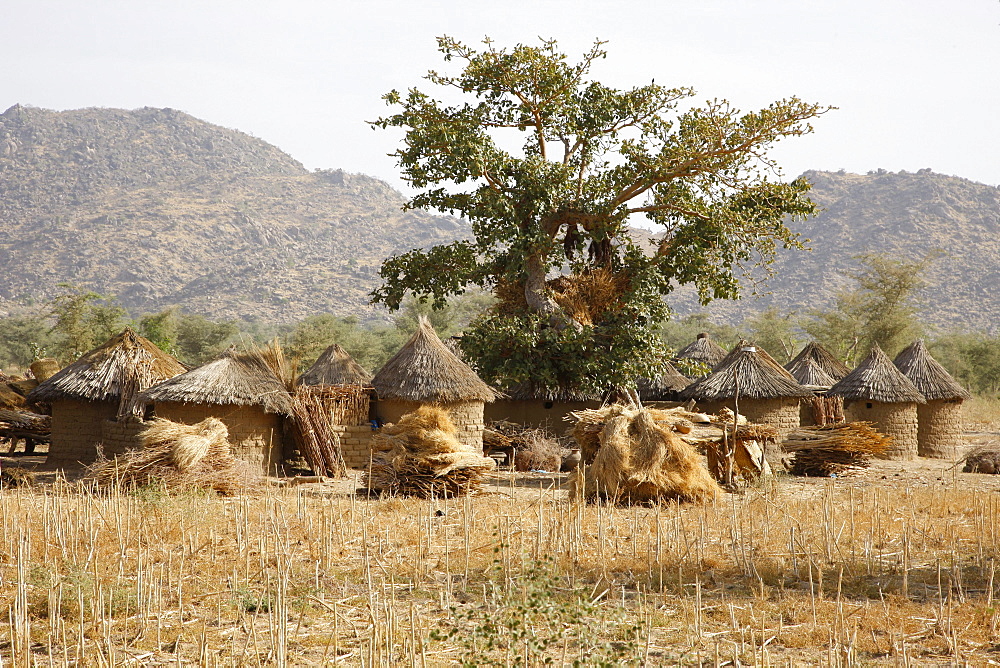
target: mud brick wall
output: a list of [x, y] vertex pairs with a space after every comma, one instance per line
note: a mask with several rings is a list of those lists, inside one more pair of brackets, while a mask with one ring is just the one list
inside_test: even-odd
[[368, 466], [371, 456], [371, 441], [373, 433], [370, 424], [349, 426], [343, 425], [332, 426], [333, 431], [339, 436], [341, 449], [346, 465], [350, 468], [362, 469]]
[[110, 458], [114, 455], [122, 454], [126, 451], [140, 448], [139, 434], [145, 429], [148, 423], [135, 419], [128, 419], [121, 421], [104, 420], [101, 425], [102, 433], [102, 444], [105, 456]]
[[96, 459], [97, 447], [102, 441], [104, 437], [102, 428], [105, 421], [115, 419], [119, 402], [94, 402], [78, 400], [60, 400], [52, 402], [51, 443], [46, 463], [67, 468], [91, 463]]
[[962, 446], [964, 446], [962, 408], [962, 400], [930, 400], [925, 404], [917, 406], [918, 426], [918, 454], [923, 457], [946, 459], [957, 459]]
[[844, 411], [846, 420], [850, 422], [861, 421], [872, 422], [875, 429], [892, 437], [892, 442], [888, 447], [882, 459], [895, 460], [912, 460], [918, 456], [918, 422], [917, 403], [897, 403], [889, 404], [859, 400], [857, 401], [845, 401]]
[[266, 412], [258, 406], [241, 406], [205, 404], [187, 404], [171, 402], [155, 403], [154, 411], [157, 416], [176, 422], [186, 424], [195, 424], [209, 417], [215, 417], [221, 420], [227, 427], [233, 455], [257, 466], [263, 472], [269, 474], [277, 473], [282, 460], [283, 450], [283, 437], [281, 416]]

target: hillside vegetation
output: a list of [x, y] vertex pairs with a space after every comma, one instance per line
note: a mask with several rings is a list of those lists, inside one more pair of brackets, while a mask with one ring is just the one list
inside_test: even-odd
[[[791, 226], [808, 241], [809, 252], [781, 251], [763, 296], [738, 302], [716, 302], [706, 309], [714, 319], [737, 323], [772, 306], [783, 311], [829, 308], [837, 291], [851, 286], [852, 280], [841, 272], [858, 267], [855, 256], [864, 253], [883, 253], [895, 258], [919, 259], [932, 253], [938, 255], [926, 272], [927, 287], [920, 293], [924, 322], [942, 328], [965, 328], [995, 330], [1000, 322], [1000, 292], [994, 288], [1000, 281], [1000, 188], [922, 170], [916, 173], [875, 171], [866, 175], [812, 171], [803, 174], [813, 185], [810, 197], [824, 209], [816, 218]], [[675, 305], [681, 314], [704, 310], [690, 293], [681, 291]]]
[[57, 112], [17, 105], [0, 115], [0, 219], [6, 233], [0, 240], [0, 310], [16, 311], [18, 307], [50, 299], [64, 280], [115, 296], [133, 313], [153, 312], [172, 305], [209, 317], [288, 322], [319, 312], [371, 317], [366, 294], [374, 286], [382, 259], [395, 252], [450, 241], [465, 234], [465, 226], [457, 219], [401, 210], [404, 196], [377, 179], [336, 170], [311, 172], [276, 147], [243, 133], [208, 124], [176, 110], [146, 108], [134, 110], [96, 109]]
[[[405, 197], [380, 180], [339, 170], [309, 172], [291, 157], [261, 139], [210, 124], [173, 109], [89, 109], [59, 112], [15, 105], [0, 116], [0, 220], [6, 233], [0, 239], [0, 316], [61, 295], [58, 283], [68, 281], [100, 293], [113, 294], [135, 315], [174, 306], [210, 318], [290, 323], [319, 312], [375, 318], [366, 294], [378, 284], [377, 267], [391, 254], [467, 236], [468, 226], [455, 218], [401, 210]], [[825, 209], [817, 218], [792, 226], [808, 240], [809, 251], [782, 251], [761, 297], [701, 307], [690, 290], [680, 289], [670, 300], [680, 314], [707, 311], [714, 320], [736, 323], [771, 307], [784, 311], [829, 308], [837, 291], [852, 284], [841, 272], [856, 265], [853, 256], [871, 251], [914, 260], [939, 251], [927, 274], [929, 286], [922, 292], [925, 322], [943, 328], [994, 329], [1000, 319], [1000, 240], [1000, 192], [998, 188], [932, 172], [894, 173], [878, 170], [867, 175], [811, 171], [804, 176], [815, 185], [811, 197]]]

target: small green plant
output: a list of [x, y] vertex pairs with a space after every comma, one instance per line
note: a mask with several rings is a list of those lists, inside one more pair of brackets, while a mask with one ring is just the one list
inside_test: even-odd
[[268, 613], [271, 609], [272, 602], [270, 595], [266, 592], [255, 592], [246, 587], [240, 587], [234, 594], [234, 602], [239, 609], [248, 614]]
[[[620, 621], [606, 609], [590, 598], [583, 588], [568, 589], [555, 573], [555, 563], [551, 557], [546, 557], [528, 567], [516, 584], [502, 587], [492, 578], [492, 595], [486, 606], [461, 609], [453, 605], [451, 626], [447, 631], [435, 630], [430, 633], [432, 640], [457, 642], [463, 650], [459, 660], [462, 666], [509, 665], [513, 660], [524, 665], [554, 665], [561, 654], [572, 658], [571, 666], [610, 666], [631, 665], [637, 661], [642, 624], [626, 625], [617, 629], [616, 640], [607, 642], [598, 637], [596, 628]], [[501, 566], [498, 559], [494, 564], [493, 574], [499, 574]]]

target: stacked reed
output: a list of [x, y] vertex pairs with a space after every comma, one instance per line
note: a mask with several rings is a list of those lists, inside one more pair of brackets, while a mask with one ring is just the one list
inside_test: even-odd
[[840, 476], [869, 467], [873, 457], [882, 457], [893, 438], [875, 430], [870, 422], [852, 422], [831, 425], [803, 427], [789, 434], [782, 444], [783, 451], [794, 454], [789, 467], [791, 474], [802, 476]]
[[[321, 476], [342, 477], [346, 471], [339, 435], [331, 428], [336, 424], [357, 424], [356, 416], [362, 403], [367, 417], [368, 393], [360, 388], [343, 388], [332, 386], [298, 386], [292, 398], [290, 422], [297, 447], [315, 474]], [[342, 422], [346, 415], [352, 422]], [[363, 392], [363, 402], [358, 398]]]
[[[640, 408], [612, 405], [599, 410], [574, 413], [580, 418], [573, 431], [583, 452], [594, 452], [592, 463], [574, 474], [570, 481], [570, 497], [591, 500], [603, 499], [615, 503], [631, 504], [670, 500], [687, 501], [704, 501], [716, 498], [720, 490], [693, 447], [682, 440], [674, 430], [678, 427], [688, 430], [690, 423], [680, 415]], [[592, 427], [598, 423], [599, 418], [604, 426], [597, 432]]]
[[371, 492], [427, 498], [453, 497], [479, 491], [483, 474], [496, 467], [493, 460], [483, 456], [481, 452], [462, 444], [457, 438], [458, 431], [445, 409], [432, 405], [422, 405], [414, 412], [405, 414], [396, 424], [383, 427], [372, 439], [372, 449], [377, 452], [365, 477], [366, 488]]
[[163, 419], [153, 420], [138, 436], [143, 447], [108, 460], [101, 455], [95, 463], [89, 467], [85, 479], [92, 481], [100, 487], [134, 488], [158, 483], [168, 491], [196, 488], [213, 490], [221, 494], [230, 495], [262, 487], [265, 479], [250, 463], [232, 457], [226, 425], [216, 418], [210, 417], [194, 425], [179, 424]]

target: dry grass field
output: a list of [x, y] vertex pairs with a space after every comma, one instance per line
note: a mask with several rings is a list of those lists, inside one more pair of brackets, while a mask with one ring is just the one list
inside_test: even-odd
[[569, 502], [560, 476], [498, 473], [482, 496], [452, 500], [373, 499], [353, 494], [358, 474], [344, 482], [274, 488], [266, 494], [228, 498], [194, 494], [170, 496], [153, 487], [132, 492], [94, 493], [61, 481], [0, 491], [0, 656], [5, 666], [87, 665], [339, 665], [366, 666], [513, 665], [995, 665], [1000, 664], [1000, 476], [965, 474], [945, 463], [922, 459], [915, 463], [881, 462], [861, 475], [839, 479], [799, 479], [782, 476], [705, 506], [610, 507]]

